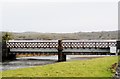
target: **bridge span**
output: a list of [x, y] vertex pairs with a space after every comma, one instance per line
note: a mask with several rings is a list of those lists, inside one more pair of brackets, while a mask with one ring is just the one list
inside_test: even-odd
[[117, 41], [115, 40], [10, 40], [6, 42], [6, 46], [8, 50], [8, 56], [11, 55], [9, 56], [14, 57], [17, 55], [15, 54], [22, 53], [22, 54], [29, 53], [40, 53], [53, 54], [57, 54], [58, 56], [58, 61], [66, 61], [66, 55], [75, 55], [77, 54], [82, 55], [86, 54], [87, 55], [98, 55], [96, 54], [102, 55], [106, 55], [117, 54]]

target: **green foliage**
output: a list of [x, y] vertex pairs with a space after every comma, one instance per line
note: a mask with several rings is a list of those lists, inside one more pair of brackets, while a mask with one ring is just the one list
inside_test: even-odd
[[118, 57], [116, 56], [111, 56], [109, 57], [97, 58], [89, 60], [80, 60], [68, 62], [64, 62], [53, 64], [43, 66], [39, 66], [28, 68], [24, 68], [13, 70], [3, 71], [2, 76], [5, 77], [112, 77], [114, 73], [111, 72], [110, 68], [112, 64], [118, 62]]
[[7, 41], [12, 39], [13, 37], [11, 33], [6, 32], [6, 33], [3, 34], [2, 39], [3, 41]]

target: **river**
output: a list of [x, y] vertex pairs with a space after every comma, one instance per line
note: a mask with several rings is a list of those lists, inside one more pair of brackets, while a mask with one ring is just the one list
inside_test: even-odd
[[[16, 59], [16, 60], [4, 62], [2, 64], [0, 67], [0, 71], [11, 70], [18, 69], [19, 68], [23, 68], [36, 66], [45, 65], [49, 64], [58, 63], [57, 60], [58, 60], [58, 56], [56, 55], [54, 56], [41, 56], [27, 57], [21, 57]], [[99, 56], [97, 55], [91, 55], [93, 56], [89, 55], [67, 55], [67, 61], [80, 60], [84, 60], [93, 58], [104, 57], [100, 55]]]

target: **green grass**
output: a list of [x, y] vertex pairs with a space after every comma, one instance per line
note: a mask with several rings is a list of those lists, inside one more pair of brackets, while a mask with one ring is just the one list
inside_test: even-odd
[[111, 56], [109, 57], [97, 58], [89, 60], [80, 60], [68, 62], [64, 62], [53, 64], [41, 66], [39, 66], [28, 68], [24, 68], [13, 70], [11, 70], [3, 71], [2, 74], [3, 77], [112, 77], [114, 73], [112, 73], [110, 68], [113, 63], [114, 65], [115, 61], [117, 64], [118, 60], [118, 57], [116, 56]]

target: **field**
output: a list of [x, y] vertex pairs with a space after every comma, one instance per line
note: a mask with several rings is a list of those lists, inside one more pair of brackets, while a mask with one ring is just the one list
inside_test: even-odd
[[114, 75], [115, 71], [112, 69], [111, 68], [111, 67], [113, 64], [118, 62], [118, 57], [116, 56], [110, 56], [111, 57], [94, 58], [96, 59], [86, 60], [81, 60], [66, 62], [64, 62], [53, 64], [43, 66], [39, 66], [28, 68], [24, 68], [13, 70], [11, 70], [3, 71], [2, 74], [3, 77], [112, 77]]

